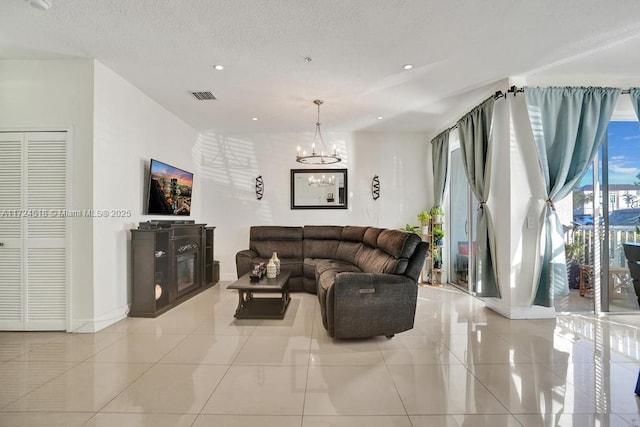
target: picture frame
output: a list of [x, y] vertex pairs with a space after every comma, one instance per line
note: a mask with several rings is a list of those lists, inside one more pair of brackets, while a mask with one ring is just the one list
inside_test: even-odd
[[291, 169], [291, 209], [348, 209], [348, 176], [347, 169]]

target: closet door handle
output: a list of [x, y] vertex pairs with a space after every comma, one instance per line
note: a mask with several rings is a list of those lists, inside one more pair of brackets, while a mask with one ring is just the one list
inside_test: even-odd
[[2, 242], [0, 242], [0, 247], [3, 247], [4, 245], [4, 243]]

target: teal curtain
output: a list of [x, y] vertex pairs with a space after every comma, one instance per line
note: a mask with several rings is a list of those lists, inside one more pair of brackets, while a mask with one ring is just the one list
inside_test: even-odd
[[432, 161], [433, 173], [434, 205], [442, 206], [446, 185], [447, 172], [449, 157], [449, 138], [450, 130], [446, 130], [438, 135], [431, 141], [432, 147]]
[[631, 88], [629, 92], [632, 104], [635, 110], [637, 116], [640, 121], [640, 88]]
[[471, 189], [479, 202], [477, 213], [475, 272], [471, 278], [476, 285], [476, 295], [482, 297], [500, 297], [500, 294], [494, 262], [495, 256], [495, 240], [490, 213], [486, 203], [489, 196], [489, 183], [490, 172], [488, 167], [490, 155], [491, 131], [494, 104], [495, 100], [492, 96], [460, 119], [457, 124], [459, 133], [464, 170]]
[[555, 296], [568, 295], [569, 291], [567, 280], [563, 233], [563, 229], [555, 210], [554, 203], [561, 200], [569, 194], [580, 180], [590, 165], [600, 146], [607, 136], [607, 128], [621, 89], [611, 88], [549, 87], [547, 88], [525, 88], [524, 92], [538, 155], [539, 166], [546, 190], [545, 205], [541, 220], [540, 244], [541, 252], [539, 277], [536, 285], [533, 304], [548, 307], [553, 306]]

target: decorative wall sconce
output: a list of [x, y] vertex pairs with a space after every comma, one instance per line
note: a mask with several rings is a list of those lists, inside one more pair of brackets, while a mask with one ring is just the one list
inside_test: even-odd
[[372, 195], [373, 201], [377, 200], [380, 196], [380, 180], [378, 175], [374, 175], [371, 186]]
[[263, 198], [264, 190], [264, 183], [263, 179], [261, 175], [259, 175], [259, 176], [255, 178], [256, 183], [255, 184], [255, 188], [256, 196], [257, 200], [261, 200]]

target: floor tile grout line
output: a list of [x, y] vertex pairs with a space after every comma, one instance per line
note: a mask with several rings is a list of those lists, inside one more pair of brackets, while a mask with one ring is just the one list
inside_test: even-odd
[[309, 381], [309, 377], [311, 372], [311, 356], [313, 341], [314, 332], [317, 321], [317, 317], [314, 312], [313, 321], [311, 327], [311, 338], [309, 339], [307, 359], [306, 372], [305, 384], [301, 412], [300, 427], [303, 427], [304, 421], [306, 401], [307, 401], [307, 394]]
[[[134, 363], [144, 364], [148, 363], [151, 365], [142, 372], [134, 379], [130, 382], [110, 399], [101, 407], [95, 413], [100, 413], [111, 403], [116, 399], [124, 392], [140, 380], [144, 375], [155, 367], [155, 366], [160, 365], [160, 361], [165, 357], [175, 348], [186, 339], [188, 335], [185, 335], [182, 339], [178, 341], [175, 345], [161, 356], [157, 358], [155, 362], [133, 362], [130, 361], [122, 362], [127, 364]], [[113, 362], [87, 362], [90, 363], [115, 363]]]
[[[390, 378], [396, 392], [401, 403], [406, 416], [408, 417], [410, 423], [412, 424], [406, 405], [398, 388], [398, 386], [394, 378], [389, 365], [388, 365], [385, 360], [384, 363], [385, 369]], [[384, 361], [384, 357], [383, 355], [383, 359]]]
[[[84, 362], [70, 362], [75, 364], [62, 372], [46, 381], [28, 392], [23, 394], [17, 398], [0, 407], [0, 413], [8, 406], [14, 403], [39, 389], [54, 380], [60, 377], [78, 366]], [[41, 363], [50, 363], [50, 361], [45, 361]], [[25, 361], [27, 364], [31, 362]], [[20, 360], [15, 362], [21, 362]], [[66, 362], [60, 362], [63, 363], [68, 363]]]

